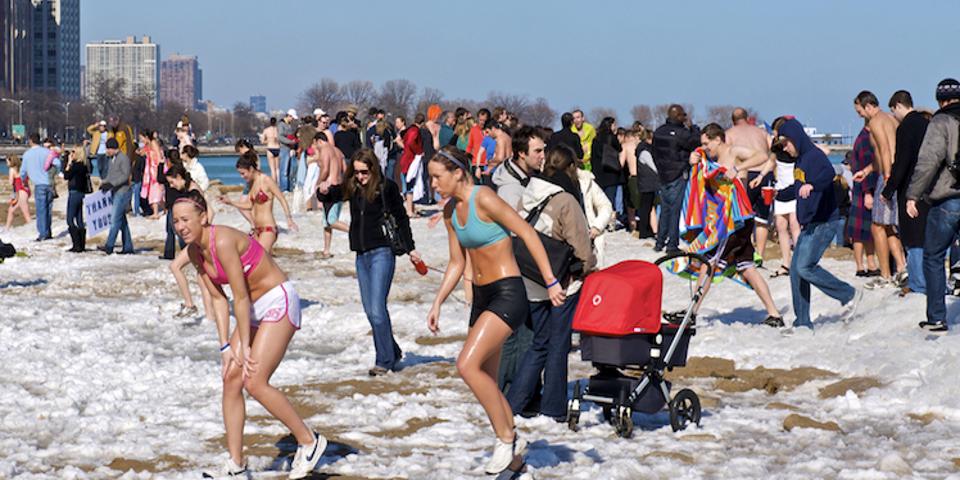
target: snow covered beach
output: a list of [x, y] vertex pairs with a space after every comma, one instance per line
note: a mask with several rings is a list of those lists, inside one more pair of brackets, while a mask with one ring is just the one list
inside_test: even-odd
[[[926, 307], [923, 295], [897, 296], [891, 291], [868, 291], [852, 324], [839, 323], [841, 307], [815, 290], [812, 310], [817, 329], [787, 336], [757, 323], [765, 316], [755, 294], [729, 281], [711, 290], [690, 348], [690, 367], [673, 371], [674, 388], [693, 387], [705, 402], [702, 428], [672, 433], [666, 413], [633, 416], [637, 426], [633, 439], [618, 439], [595, 406], [586, 403], [579, 433], [545, 418], [517, 420], [520, 430], [532, 442], [528, 455], [529, 475], [535, 478], [612, 479], [657, 478], [960, 478], [960, 395], [955, 372], [960, 365], [960, 342], [955, 332], [938, 338], [916, 329]], [[5, 365], [0, 374], [0, 478], [198, 478], [200, 471], [219, 464], [224, 453], [216, 334], [212, 322], [174, 320], [179, 298], [166, 265], [148, 248], [136, 256], [71, 255], [66, 234], [52, 242], [34, 243], [35, 227], [30, 223], [1, 236], [29, 255], [0, 264], [0, 337]], [[365, 373], [373, 362], [373, 345], [359, 299], [353, 261], [344, 236], [335, 235], [333, 260], [316, 260], [322, 241], [319, 215], [299, 214], [300, 233], [283, 232], [278, 243], [278, 262], [296, 284], [303, 301], [303, 329], [296, 335], [272, 382], [290, 395], [308, 424], [332, 440], [316, 472], [342, 478], [485, 478], [480, 464], [493, 439], [482, 409], [458, 377], [453, 364], [467, 329], [467, 305], [453, 299], [444, 306], [440, 336], [430, 336], [424, 320], [440, 278], [436, 271], [421, 278], [407, 261], [400, 260], [389, 303], [396, 336], [406, 355], [402, 372], [372, 379]], [[244, 445], [257, 478], [283, 478], [296, 444], [281, 425], [251, 399]], [[419, 219], [412, 223], [418, 247], [428, 265], [442, 268], [446, 261], [446, 232]], [[624, 233], [607, 235], [607, 264], [634, 257], [653, 261], [655, 253]], [[137, 249], [156, 247], [163, 238], [163, 222], [134, 218], [131, 225]], [[688, 283], [678, 277], [665, 278], [664, 309], [685, 307]], [[778, 307], [792, 320], [788, 277], [769, 280]], [[824, 266], [857, 286], [850, 263], [824, 258]], [[570, 355], [571, 381], [588, 377], [593, 369], [574, 352]], [[215, 222], [242, 227], [242, 220], [234, 211], [221, 209]], [[794, 414], [819, 422], [818, 428], [796, 427]], [[62, 217], [54, 216], [54, 235], [65, 231]], [[949, 299], [950, 318], [956, 318], [960, 305]], [[65, 194], [53, 206], [62, 214]]]

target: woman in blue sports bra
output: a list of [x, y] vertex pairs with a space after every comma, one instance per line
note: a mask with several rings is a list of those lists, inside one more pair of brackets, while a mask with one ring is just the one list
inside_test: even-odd
[[451, 147], [444, 147], [429, 161], [428, 170], [433, 188], [443, 197], [453, 199], [444, 207], [444, 221], [447, 229], [450, 257], [438, 294], [428, 315], [428, 326], [433, 333], [438, 333], [441, 305], [456, 287], [463, 272], [468, 254], [473, 267], [473, 299], [468, 336], [457, 360], [458, 372], [476, 396], [489, 418], [497, 437], [493, 453], [484, 468], [487, 473], [496, 474], [506, 470], [515, 460], [519, 463], [527, 443], [518, 438], [514, 430], [513, 413], [496, 382], [501, 346], [514, 330], [526, 321], [528, 310], [526, 291], [512, 249], [511, 233], [522, 239], [531, 253], [549, 287], [547, 291], [553, 306], [563, 304], [564, 292], [551, 269], [546, 252], [535, 230], [491, 189], [474, 184], [468, 169], [471, 160], [467, 155]]

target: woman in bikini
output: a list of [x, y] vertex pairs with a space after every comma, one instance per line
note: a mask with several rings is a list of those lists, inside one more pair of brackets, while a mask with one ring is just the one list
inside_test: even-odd
[[[284, 394], [268, 383], [294, 334], [300, 327], [300, 301], [292, 283], [255, 238], [230, 227], [211, 225], [208, 219], [206, 201], [199, 191], [191, 191], [174, 202], [175, 230], [188, 245], [189, 258], [212, 297], [221, 354], [223, 389], [222, 403], [228, 455], [222, 472], [224, 476], [243, 476], [247, 473], [243, 455], [243, 430], [245, 419], [244, 389], [291, 431], [298, 443], [289, 478], [303, 478], [311, 472], [322, 455], [327, 443], [325, 438], [309, 429]], [[230, 305], [222, 285], [229, 285], [233, 300], [233, 311], [237, 320], [235, 329], [230, 333]]]
[[277, 125], [277, 118], [271, 117], [269, 121], [269, 125], [261, 132], [260, 137], [261, 143], [265, 144], [267, 149], [267, 158], [270, 170], [271, 177], [275, 182], [279, 182], [279, 160], [280, 146]]
[[497, 385], [500, 351], [504, 341], [528, 318], [528, 298], [513, 251], [510, 233], [514, 234], [526, 244], [548, 286], [547, 293], [553, 305], [560, 306], [564, 300], [563, 289], [551, 270], [547, 255], [536, 231], [491, 189], [474, 185], [469, 168], [470, 156], [451, 147], [444, 147], [427, 165], [433, 187], [442, 197], [453, 199], [444, 206], [444, 221], [447, 229], [450, 259], [438, 293], [427, 318], [429, 329], [435, 334], [439, 331], [440, 307], [459, 282], [467, 258], [471, 258], [473, 267], [473, 299], [468, 336], [457, 360], [457, 370], [483, 407], [496, 434], [495, 450], [484, 468], [488, 474], [497, 474], [507, 469], [522, 455], [527, 443], [516, 436], [511, 408]]
[[31, 219], [28, 201], [31, 194], [29, 184], [24, 182], [20, 177], [20, 169], [22, 165], [22, 158], [19, 156], [10, 156], [7, 161], [10, 181], [13, 187], [13, 194], [8, 207], [5, 230], [9, 231], [12, 226], [14, 217], [16, 212], [20, 211], [26, 223], [30, 223]]
[[272, 248], [277, 240], [279, 230], [273, 214], [273, 203], [274, 197], [279, 201], [287, 219], [288, 228], [296, 232], [298, 228], [291, 215], [289, 206], [285, 198], [280, 191], [276, 182], [259, 170], [259, 158], [254, 150], [249, 150], [240, 155], [236, 165], [237, 170], [249, 186], [249, 193], [245, 199], [235, 201], [224, 195], [220, 196], [220, 201], [228, 205], [234, 206], [243, 212], [251, 212], [253, 227], [252, 234], [268, 252], [272, 252]]

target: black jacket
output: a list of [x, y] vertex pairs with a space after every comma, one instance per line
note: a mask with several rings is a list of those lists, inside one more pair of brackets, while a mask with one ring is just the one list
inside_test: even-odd
[[561, 129], [551, 135], [546, 144], [546, 149], [551, 150], [559, 145], [565, 145], [572, 149], [578, 159], [583, 159], [583, 153], [582, 146], [580, 142], [580, 136], [568, 129]]
[[135, 154], [132, 160], [131, 171], [131, 181], [134, 183], [142, 183], [144, 174], [145, 162], [145, 158], [139, 154]]
[[351, 221], [349, 231], [350, 250], [360, 253], [382, 247], [389, 247], [390, 243], [383, 231], [382, 224], [384, 216], [384, 203], [397, 222], [400, 236], [408, 250], [413, 250], [415, 245], [410, 227], [410, 223], [405, 209], [404, 202], [397, 184], [390, 180], [384, 179], [383, 192], [386, 201], [381, 201], [381, 195], [377, 194], [371, 202], [367, 201], [361, 190], [357, 189], [349, 200], [351, 216]]
[[929, 122], [923, 115], [914, 111], [906, 115], [896, 131], [896, 149], [891, 174], [882, 192], [883, 197], [890, 199], [897, 193], [900, 233], [903, 244], [908, 248], [922, 248], [924, 243], [928, 207], [925, 201], [918, 202], [918, 209], [921, 213], [917, 218], [913, 218], [906, 214], [906, 190], [909, 185], [918, 160], [920, 150]]
[[76, 191], [84, 193], [92, 193], [87, 191], [89, 183], [90, 172], [88, 168], [83, 162], [77, 161], [69, 164], [63, 171], [64, 178], [68, 183], [68, 191]]
[[654, 149], [652, 145], [646, 142], [640, 142], [636, 148], [637, 176], [638, 191], [642, 193], [657, 192], [660, 187], [660, 180], [657, 171], [644, 164], [640, 163], [640, 159], [641, 153], [645, 151], [649, 152], [654, 159], [654, 163], [656, 166], [656, 158]]
[[700, 145], [700, 129], [696, 126], [689, 128], [678, 122], [668, 120], [665, 124], [656, 129], [654, 133], [654, 157], [661, 182], [665, 184], [672, 182], [683, 176], [689, 169], [689, 154]]
[[348, 131], [338, 130], [334, 135], [334, 145], [343, 152], [344, 157], [348, 162], [351, 161], [353, 154], [362, 147], [362, 142], [361, 142], [357, 131], [353, 130]]
[[623, 148], [615, 135], [611, 133], [603, 136], [599, 135], [593, 140], [591, 148], [591, 169], [598, 185], [605, 188], [611, 186], [620, 185], [624, 183], [625, 177], [623, 168], [617, 171], [612, 171], [604, 167], [602, 161], [605, 151], [609, 149], [615, 150], [618, 156]]

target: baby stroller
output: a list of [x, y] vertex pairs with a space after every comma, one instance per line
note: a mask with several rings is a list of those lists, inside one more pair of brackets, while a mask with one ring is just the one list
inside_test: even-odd
[[[697, 394], [689, 389], [680, 390], [674, 397], [670, 396], [671, 383], [663, 378], [665, 371], [685, 364], [690, 337], [696, 334], [691, 319], [693, 309], [702, 295], [702, 287], [693, 289], [690, 302], [679, 324], [661, 320], [662, 280], [660, 265], [675, 259], [703, 262], [708, 268], [708, 278], [713, 275], [714, 264], [701, 255], [690, 253], [675, 253], [663, 257], [652, 263], [641, 261], [625, 261], [589, 276], [583, 285], [572, 328], [580, 333], [581, 359], [591, 362], [598, 372], [590, 377], [582, 388], [580, 380], [575, 383], [572, 397], [568, 403], [567, 423], [571, 430], [577, 431], [582, 401], [589, 401], [600, 405], [605, 419], [611, 423], [620, 437], [629, 438], [633, 430], [632, 412], [656, 413], [668, 404], [670, 421], [673, 431], [679, 431], [692, 423], [700, 425], [701, 407]], [[639, 376], [626, 375], [622, 369], [639, 370]]]

